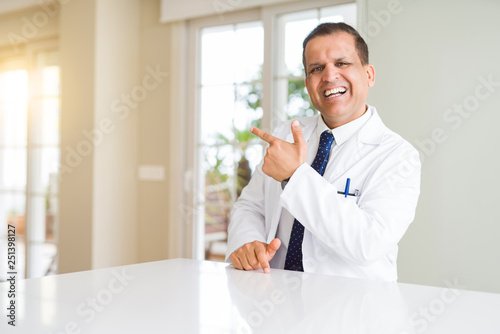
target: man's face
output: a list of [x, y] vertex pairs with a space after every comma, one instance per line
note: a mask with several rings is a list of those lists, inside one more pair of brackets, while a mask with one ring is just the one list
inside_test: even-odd
[[322, 115], [327, 126], [334, 128], [349, 122], [361, 116], [366, 110], [366, 100], [369, 88], [374, 85], [375, 74], [373, 66], [368, 64], [363, 66], [356, 50], [354, 37], [344, 31], [331, 35], [319, 36], [312, 39], [308, 42], [305, 51], [305, 60], [307, 77], [305, 83], [313, 105]]

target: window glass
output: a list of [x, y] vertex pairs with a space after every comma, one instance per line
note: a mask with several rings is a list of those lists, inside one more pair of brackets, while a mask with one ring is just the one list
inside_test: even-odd
[[8, 147], [0, 150], [0, 170], [1, 176], [0, 181], [2, 190], [10, 190], [25, 191], [26, 187], [27, 165], [27, 159], [26, 148], [14, 148]]
[[11, 70], [13, 71], [0, 72], [0, 146], [25, 146], [27, 142], [27, 109], [28, 75], [27, 70]]
[[[0, 236], [2, 244], [6, 237], [7, 224], [15, 225], [17, 237], [16, 268], [19, 278], [37, 277], [56, 272], [57, 266], [55, 259], [57, 244], [58, 169], [60, 158], [60, 132], [59, 128], [60, 108], [60, 91], [59, 68], [57, 64], [57, 51], [36, 53], [10, 62], [0, 62], [0, 67], [8, 69], [0, 72]], [[0, 263], [0, 273], [6, 273], [4, 269]], [[25, 66], [32, 63], [33, 67]]]
[[56, 272], [57, 266], [55, 254], [57, 249], [57, 227], [58, 187], [58, 176], [60, 161], [60, 73], [57, 63], [57, 52], [41, 52], [36, 55], [36, 67], [34, 71], [34, 94], [31, 100], [29, 132], [30, 136], [29, 161], [29, 177], [28, 226], [29, 230], [28, 251], [29, 277], [37, 277]]
[[201, 36], [200, 132], [198, 138], [200, 175], [196, 189], [201, 193], [195, 194], [197, 212], [203, 212], [198, 218], [197, 226], [204, 231], [202, 244], [205, 251], [197, 254], [197, 258], [223, 259], [224, 247], [220, 247], [227, 237], [227, 229], [230, 209], [249, 179], [250, 175], [261, 158], [261, 143], [249, 131], [250, 126], [259, 126], [263, 113], [261, 105], [262, 93], [263, 35], [262, 22], [249, 22], [239, 24], [214, 27], [202, 29]]

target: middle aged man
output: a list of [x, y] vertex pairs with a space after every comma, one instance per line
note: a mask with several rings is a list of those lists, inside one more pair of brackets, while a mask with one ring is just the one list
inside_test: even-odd
[[228, 250], [226, 260], [232, 262], [235, 268], [245, 270], [262, 269], [266, 273], [275, 268], [390, 281], [396, 281], [398, 244], [414, 217], [419, 194], [420, 164], [417, 151], [406, 141], [383, 124], [375, 108], [366, 104], [369, 89], [375, 83], [375, 69], [369, 64], [367, 45], [355, 29], [345, 23], [324, 23], [315, 28], [304, 41], [303, 60], [306, 76], [305, 83], [313, 104], [320, 114], [286, 123], [274, 131], [274, 136], [254, 127], [250, 131], [269, 143], [266, 155], [234, 206], [228, 233]]

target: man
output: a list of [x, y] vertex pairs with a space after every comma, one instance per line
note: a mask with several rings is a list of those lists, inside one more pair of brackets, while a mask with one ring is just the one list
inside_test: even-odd
[[306, 75], [305, 84], [313, 104], [320, 114], [316, 116], [298, 119], [281, 126], [272, 135], [256, 128], [250, 128], [251, 132], [269, 143], [266, 155], [234, 206], [228, 232], [228, 252], [225, 260], [232, 262], [235, 268], [246, 270], [261, 269], [268, 274], [270, 267], [389, 281], [397, 281], [396, 262], [399, 242], [413, 219], [419, 194], [420, 164], [417, 151], [407, 142], [383, 124], [375, 108], [366, 104], [369, 89], [375, 83], [375, 69], [369, 64], [367, 45], [355, 29], [345, 23], [324, 23], [315, 28], [303, 42], [303, 62]]

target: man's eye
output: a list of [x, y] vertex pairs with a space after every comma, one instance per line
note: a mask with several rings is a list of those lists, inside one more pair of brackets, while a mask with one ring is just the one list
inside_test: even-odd
[[345, 62], [338, 62], [336, 65], [339, 67], [346, 66], [350, 64], [346, 62]]
[[318, 72], [323, 70], [323, 67], [321, 66], [319, 66], [314, 68], [309, 72], [311, 73]]

